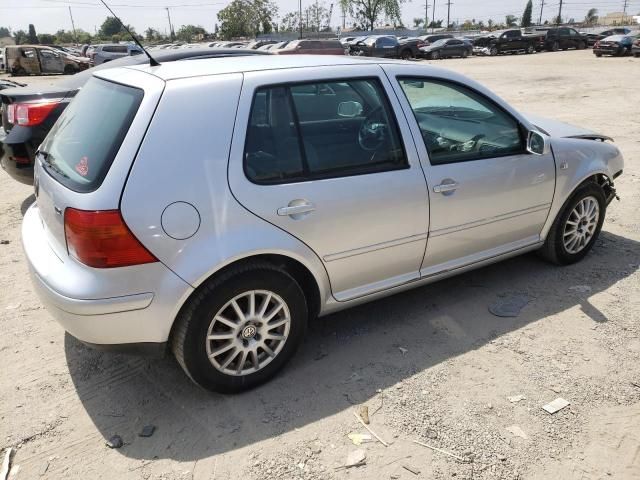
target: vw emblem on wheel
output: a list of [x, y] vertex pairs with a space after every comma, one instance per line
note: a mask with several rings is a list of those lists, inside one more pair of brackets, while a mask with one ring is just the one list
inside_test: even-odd
[[243, 339], [249, 339], [254, 338], [257, 332], [257, 328], [253, 325], [247, 325], [242, 331], [242, 335]]

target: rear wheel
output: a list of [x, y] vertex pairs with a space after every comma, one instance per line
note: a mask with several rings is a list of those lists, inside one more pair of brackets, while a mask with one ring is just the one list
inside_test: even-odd
[[440, 58], [440, 55], [438, 51], [435, 51], [431, 53], [431, 58], [432, 60], [436, 60]]
[[535, 53], [535, 47], [533, 45], [529, 45], [526, 50], [527, 55], [528, 54], [532, 54]]
[[554, 41], [551, 47], [551, 50], [555, 52], [557, 52], [560, 48], [560, 46], [558, 42], [556, 41]]
[[462, 58], [467, 58], [468, 56], [468, 52], [467, 50], [463, 50], [462, 54]]
[[584, 42], [579, 42], [577, 48], [580, 50], [582, 50], [586, 48], [587, 46], [588, 45]]
[[71, 65], [66, 65], [64, 68], [64, 74], [68, 75], [72, 75], [76, 73], [77, 70]]
[[12, 74], [12, 76], [26, 76], [27, 74], [26, 70], [25, 69], [20, 67], [20, 68], [14, 70]]
[[551, 262], [561, 265], [573, 264], [585, 257], [597, 239], [602, 227], [606, 210], [606, 201], [604, 193], [601, 187], [594, 183], [588, 183], [578, 188], [566, 203], [552, 226], [540, 253]]
[[602, 57], [602, 53], [595, 53], [596, 57]]
[[405, 60], [408, 60], [414, 57], [411, 50], [409, 49], [404, 49], [401, 53], [401, 58]]
[[195, 383], [209, 390], [225, 393], [238, 392], [252, 388], [272, 378], [293, 355], [304, 337], [308, 316], [305, 296], [299, 284], [286, 271], [267, 263], [260, 262], [231, 270], [205, 283], [183, 308], [177, 319], [171, 342], [175, 357], [186, 373]]

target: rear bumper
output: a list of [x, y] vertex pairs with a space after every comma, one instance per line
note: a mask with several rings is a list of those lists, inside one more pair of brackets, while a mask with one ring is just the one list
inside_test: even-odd
[[0, 147], [0, 166], [14, 179], [21, 183], [29, 185], [33, 185], [33, 175], [34, 171], [33, 154], [35, 150], [30, 142], [21, 142], [17, 143], [11, 142], [11, 132], [0, 139], [2, 143]]
[[[159, 262], [145, 265], [115, 269], [96, 269], [85, 266], [68, 257], [63, 259], [59, 258], [50, 247], [36, 203], [26, 211], [22, 226], [22, 241], [35, 291], [47, 309], [66, 331], [83, 342], [121, 350], [131, 350], [131, 344], [163, 344], [167, 342], [171, 328], [179, 307], [191, 292], [192, 288]], [[163, 346], [157, 345], [158, 350], [163, 350]]]

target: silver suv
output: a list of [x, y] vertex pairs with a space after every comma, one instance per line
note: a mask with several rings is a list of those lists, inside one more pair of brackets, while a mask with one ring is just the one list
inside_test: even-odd
[[98, 65], [123, 57], [143, 54], [143, 51], [137, 45], [127, 44], [106, 44], [93, 47], [89, 54], [91, 60], [94, 65]]
[[245, 390], [270, 378], [290, 359], [302, 341], [308, 320], [535, 249], [557, 264], [575, 263], [587, 254], [599, 234], [608, 204], [615, 195], [612, 180], [623, 171], [623, 159], [617, 148], [600, 135], [562, 123], [524, 116], [478, 83], [446, 70], [406, 62], [317, 56], [258, 56], [198, 60], [97, 71], [61, 116], [38, 151], [35, 178], [36, 202], [25, 215], [22, 234], [34, 285], [51, 312], [69, 333], [86, 343], [121, 349], [172, 350], [189, 377], [207, 389], [227, 392]]

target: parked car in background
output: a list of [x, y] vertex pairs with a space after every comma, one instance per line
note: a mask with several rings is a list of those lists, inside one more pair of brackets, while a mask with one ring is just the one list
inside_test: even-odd
[[255, 40], [257, 41], [250, 42], [247, 46], [247, 48], [252, 49], [256, 49], [260, 48], [264, 46], [270, 45], [278, 43], [277, 41], [273, 40]]
[[349, 55], [386, 58], [400, 58], [400, 45], [396, 37], [392, 36], [371, 36], [351, 44], [350, 45]]
[[90, 66], [88, 60], [71, 56], [66, 53], [48, 47], [44, 47], [37, 45], [22, 45], [18, 46], [6, 46], [3, 50], [3, 55], [5, 59], [5, 71], [15, 76], [34, 75], [57, 74], [73, 74], [86, 69]]
[[[0, 103], [1, 125], [0, 130], [5, 137], [1, 139], [4, 152], [0, 158], [0, 165], [11, 177], [22, 183], [33, 184], [33, 169], [35, 153], [57, 119], [94, 72], [119, 66], [139, 65], [148, 62], [147, 56], [129, 56], [101, 64], [49, 87], [37, 87], [15, 88], [0, 91]], [[160, 62], [186, 61], [201, 58], [269, 54], [268, 52], [254, 50], [216, 49], [203, 48], [199, 49], [160, 50], [154, 53], [154, 57]]]
[[422, 58], [425, 58], [435, 60], [443, 58], [460, 57], [465, 58], [473, 53], [473, 48], [470, 43], [466, 42], [462, 39], [452, 38], [445, 38], [434, 42], [427, 46], [420, 48]]
[[423, 41], [424, 45], [422, 46], [428, 46], [438, 40], [443, 39], [450, 38], [454, 38], [452, 34], [432, 34], [430, 35], [425, 35], [418, 37], [419, 39]]
[[399, 52], [400, 58], [407, 60], [413, 58], [417, 58], [421, 56], [420, 48], [426, 45], [425, 44], [424, 41], [419, 38], [408, 37], [403, 39], [399, 39]]
[[640, 57], [640, 38], [636, 37], [637, 38], [633, 41], [632, 48], [631, 52], [633, 56], [637, 58]]
[[632, 54], [633, 45], [640, 37], [639, 33], [632, 35], [613, 35], [597, 41], [594, 45], [593, 52], [598, 58], [604, 55], [619, 56], [623, 56]]
[[631, 33], [630, 29], [626, 27], [617, 27], [597, 33], [589, 33], [581, 32], [587, 39], [588, 46], [593, 46], [597, 40], [602, 40], [607, 37], [615, 35], [627, 35]]
[[476, 54], [481, 54], [493, 56], [505, 53], [526, 53], [531, 54], [542, 48], [541, 42], [545, 35], [524, 35], [520, 29], [512, 29], [510, 30], [492, 32], [484, 36], [476, 37], [473, 41], [473, 52]]
[[300, 54], [327, 55], [345, 55], [345, 50], [341, 43], [337, 40], [318, 40], [305, 39], [301, 40], [296, 40], [289, 42], [285, 47], [270, 51], [279, 55]]
[[570, 48], [579, 49], [583, 49], [587, 47], [587, 37], [581, 34], [573, 28], [567, 27], [560, 27], [558, 28], [552, 28], [547, 31], [545, 39], [545, 48], [550, 51], [566, 50]]
[[92, 62], [96, 66], [116, 59], [128, 56], [140, 55], [144, 53], [137, 45], [131, 44], [104, 44], [100, 45], [96, 45], [90, 53], [90, 58]]
[[69, 333], [84, 342], [116, 350], [171, 351], [192, 381], [212, 391], [233, 392], [249, 389], [276, 376], [303, 342], [307, 325], [314, 318], [534, 250], [559, 266], [582, 261], [597, 241], [609, 203], [615, 196], [614, 179], [622, 173], [624, 162], [620, 151], [598, 134], [552, 120], [525, 116], [487, 89], [460, 74], [413, 63], [310, 56], [273, 57], [269, 56], [202, 60], [96, 71], [65, 111], [41, 146], [36, 163], [36, 201], [24, 214], [21, 237], [34, 289], [49, 311]]

